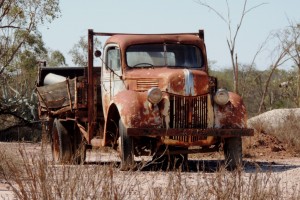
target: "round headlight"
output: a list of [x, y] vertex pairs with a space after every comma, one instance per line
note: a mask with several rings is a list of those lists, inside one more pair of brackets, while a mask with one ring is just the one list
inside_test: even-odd
[[162, 93], [160, 89], [156, 87], [154, 87], [150, 89], [149, 88], [147, 98], [150, 103], [156, 104], [160, 102], [162, 98]]
[[219, 105], [224, 105], [228, 103], [229, 99], [229, 95], [227, 90], [225, 89], [218, 89], [214, 97], [214, 101]]

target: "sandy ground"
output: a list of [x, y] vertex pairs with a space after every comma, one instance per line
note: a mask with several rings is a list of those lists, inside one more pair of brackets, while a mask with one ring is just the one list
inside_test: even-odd
[[[276, 177], [280, 182], [281, 187], [288, 193], [292, 193], [295, 187], [300, 188], [298, 184], [300, 183], [300, 158], [291, 156], [281, 156], [285, 153], [278, 154], [277, 157], [275, 152], [272, 156], [268, 155], [256, 156], [253, 158], [244, 158], [244, 171], [243, 176], [248, 177], [258, 172], [263, 176], [272, 171], [273, 177]], [[188, 170], [181, 172], [182, 178], [187, 180], [192, 185], [199, 183], [199, 178], [204, 177], [214, 177], [216, 172], [223, 161], [223, 156], [220, 152], [215, 154], [193, 155], [189, 157], [188, 166]], [[141, 170], [134, 172], [136, 178], [141, 180], [141, 184], [145, 183], [145, 187], [152, 187], [148, 185], [150, 181], [153, 187], [163, 184], [166, 180], [166, 174], [173, 172], [159, 171], [153, 171], [151, 167], [146, 167]], [[92, 150], [87, 153], [86, 165], [92, 166], [101, 163], [116, 163], [116, 169], [119, 162], [119, 158], [118, 154], [108, 150]], [[14, 199], [13, 193], [10, 187], [4, 180], [0, 180], [0, 199]], [[22, 145], [28, 153], [32, 154], [32, 155], [40, 153], [41, 149], [41, 144], [23, 143]], [[0, 143], [1, 147], [7, 149], [16, 151], [20, 145], [17, 143]], [[49, 149], [47, 152], [47, 156], [51, 158]], [[155, 175], [155, 181], [151, 180]], [[142, 159], [150, 159], [146, 157]], [[121, 174], [125, 172], [117, 172]], [[198, 173], [200, 169], [201, 173]]]

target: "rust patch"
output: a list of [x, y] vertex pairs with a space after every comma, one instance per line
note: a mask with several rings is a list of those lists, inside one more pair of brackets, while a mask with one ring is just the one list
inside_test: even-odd
[[148, 102], [147, 99], [147, 92], [124, 91], [118, 94], [114, 99], [114, 103], [116, 104], [119, 109], [120, 115], [126, 127], [159, 127], [163, 124], [161, 115], [159, 105], [154, 105]]
[[178, 94], [182, 94], [184, 91], [185, 83], [183, 71], [181, 72], [183, 73], [177, 73], [173, 74], [167, 78], [166, 78], [168, 83], [169, 83], [168, 91], [172, 93]]
[[[145, 91], [153, 87], [159, 87], [163, 91], [174, 94], [179, 95], [187, 96], [185, 89], [186, 85], [186, 78], [184, 73], [184, 69], [178, 69], [163, 67], [159, 68], [139, 69], [130, 70], [126, 71], [124, 78], [127, 89], [132, 90], [141, 91]], [[193, 77], [193, 95], [201, 95], [209, 93], [209, 84], [208, 76], [206, 72], [202, 70], [189, 70]]]
[[203, 71], [195, 70], [193, 70], [194, 86], [194, 93], [198, 95], [201, 94], [205, 94], [209, 92], [209, 78], [207, 73]]
[[229, 102], [224, 106], [220, 106], [216, 105], [215, 108], [215, 126], [218, 128], [243, 128], [247, 127], [247, 116], [245, 106], [244, 106], [242, 98], [238, 95], [232, 92], [229, 92]]

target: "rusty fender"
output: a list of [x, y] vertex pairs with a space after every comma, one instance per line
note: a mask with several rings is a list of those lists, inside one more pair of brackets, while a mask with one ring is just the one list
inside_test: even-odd
[[225, 105], [223, 106], [215, 105], [214, 109], [215, 119], [215, 128], [247, 128], [247, 115], [245, 106], [241, 97], [235, 93], [231, 92], [229, 92], [229, 102]]
[[115, 104], [118, 109], [121, 118], [126, 128], [136, 128], [143, 127], [147, 128], [154, 127], [160, 127], [163, 122], [160, 112], [159, 106], [151, 104], [147, 99], [147, 92], [124, 91], [122, 91], [116, 95], [113, 99], [112, 104]]

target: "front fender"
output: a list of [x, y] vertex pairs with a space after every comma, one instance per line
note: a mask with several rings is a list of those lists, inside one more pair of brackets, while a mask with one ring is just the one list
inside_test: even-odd
[[226, 105], [222, 106], [216, 105], [214, 106], [215, 122], [215, 128], [246, 128], [247, 126], [247, 116], [246, 109], [243, 102], [242, 98], [237, 94], [232, 92], [229, 92], [229, 101]]
[[114, 104], [117, 108], [119, 112], [121, 120], [123, 121], [125, 127], [129, 128], [133, 128], [146, 127], [144, 128], [153, 127], [157, 127], [162, 125], [162, 119], [160, 115], [160, 111], [158, 106], [150, 103], [147, 99], [147, 92], [124, 91], [122, 91], [115, 96], [110, 104]]

